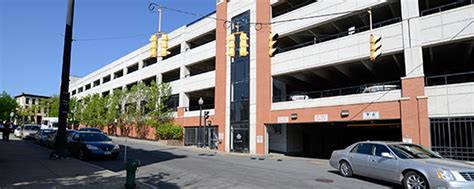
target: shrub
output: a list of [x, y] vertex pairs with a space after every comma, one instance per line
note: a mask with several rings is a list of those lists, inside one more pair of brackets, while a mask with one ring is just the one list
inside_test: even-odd
[[183, 135], [183, 132], [182, 127], [175, 125], [172, 123], [164, 123], [158, 127], [156, 132], [159, 138], [159, 139], [166, 140], [181, 140]]

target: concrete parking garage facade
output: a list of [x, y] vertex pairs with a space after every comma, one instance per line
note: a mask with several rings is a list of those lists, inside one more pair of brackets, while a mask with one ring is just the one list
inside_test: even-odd
[[[431, 147], [447, 156], [460, 159], [474, 159], [474, 143], [472, 137], [474, 130], [474, 81], [470, 79], [474, 70], [472, 56], [474, 5], [470, 0], [453, 3], [449, 1], [410, 0], [388, 1], [295, 1], [264, 0], [260, 1], [218, 0], [215, 13], [179, 28], [169, 33], [172, 54], [168, 58], [155, 61], [149, 59], [148, 44], [70, 84], [70, 94], [78, 98], [97, 93], [105, 95], [112, 93], [114, 89], [124, 89], [136, 83], [151, 80], [170, 83], [175, 101], [175, 122], [189, 130], [199, 125], [199, 112], [195, 108], [199, 97], [205, 98], [205, 110], [210, 112], [219, 150], [256, 154], [265, 154], [273, 152], [313, 157], [326, 157], [331, 150], [342, 147], [359, 140], [397, 140], [416, 143]], [[226, 53], [227, 36], [236, 31], [235, 25], [223, 20], [238, 24], [249, 32], [249, 56], [230, 58]], [[368, 19], [366, 11], [370, 8], [374, 11], [374, 34], [382, 37], [382, 57], [375, 63], [369, 61], [369, 40]], [[270, 31], [280, 35], [279, 45], [280, 53], [273, 57], [268, 56], [268, 37]], [[447, 52], [456, 56], [450, 66], [438, 52]], [[458, 141], [449, 137], [448, 132], [462, 137]], [[295, 21], [287, 21], [296, 18], [306, 18]]]

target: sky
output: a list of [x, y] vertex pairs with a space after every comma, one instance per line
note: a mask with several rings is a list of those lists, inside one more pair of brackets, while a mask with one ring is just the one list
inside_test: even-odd
[[[0, 0], [0, 92], [5, 91], [13, 97], [23, 92], [40, 95], [48, 95], [59, 94], [62, 61], [67, 7], [67, 0]], [[73, 38], [71, 62], [71, 75], [82, 77], [147, 44], [151, 34], [157, 31], [158, 16], [156, 12], [151, 13], [148, 9], [148, 3], [153, 2], [172, 8], [205, 15], [215, 10], [216, 0], [75, 0], [75, 7], [73, 27]], [[195, 16], [163, 10], [162, 32], [170, 32], [199, 18]]]

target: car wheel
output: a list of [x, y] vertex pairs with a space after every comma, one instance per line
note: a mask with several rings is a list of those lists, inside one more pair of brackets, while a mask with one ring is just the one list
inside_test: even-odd
[[425, 177], [418, 173], [413, 171], [410, 171], [404, 175], [403, 184], [405, 189], [425, 189], [429, 188], [429, 186], [428, 182], [425, 178]]
[[347, 177], [351, 177], [353, 174], [352, 168], [351, 167], [347, 161], [341, 161], [339, 167], [339, 172], [342, 176]]
[[83, 150], [81, 150], [83, 149], [79, 150], [78, 154], [78, 158], [81, 160], [86, 160], [86, 156]]

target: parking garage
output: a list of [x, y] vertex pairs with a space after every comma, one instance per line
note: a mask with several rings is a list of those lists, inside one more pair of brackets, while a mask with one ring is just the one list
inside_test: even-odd
[[205, 89], [197, 91], [190, 92], [186, 93], [187, 98], [188, 96], [189, 102], [189, 106], [187, 107], [187, 111], [192, 111], [199, 110], [200, 106], [199, 103], [199, 99], [202, 98], [203, 100], [203, 104], [201, 105], [202, 109], [214, 109], [214, 97], [215, 89], [213, 88], [207, 88], [209, 89]]
[[400, 78], [405, 76], [405, 70], [403, 54], [402, 52], [394, 54], [387, 54], [381, 57], [377, 63], [373, 63], [366, 59], [359, 60], [355, 61], [310, 69], [303, 70], [296, 72], [273, 76], [273, 102], [277, 102], [297, 100], [306, 100], [326, 97], [366, 93], [385, 91], [400, 89]]
[[357, 121], [349, 122], [308, 123], [288, 124], [277, 124], [267, 125], [268, 143], [268, 148], [270, 153], [278, 153], [293, 156], [328, 159], [334, 150], [342, 149], [356, 142], [370, 140], [375, 141], [379, 140], [388, 141], [401, 141], [402, 139], [400, 119], [396, 120]]

